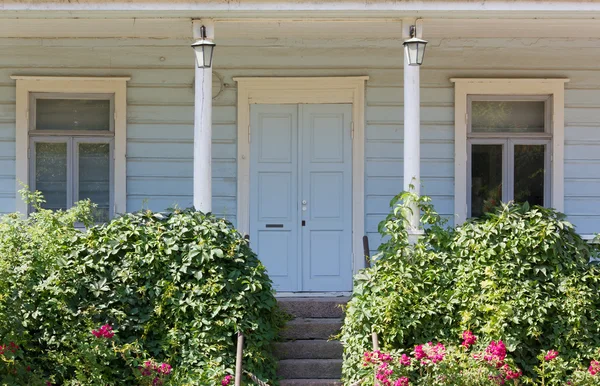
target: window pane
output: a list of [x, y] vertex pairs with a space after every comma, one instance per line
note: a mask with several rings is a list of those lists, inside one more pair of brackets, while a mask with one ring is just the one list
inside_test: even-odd
[[79, 143], [79, 179], [78, 196], [79, 200], [90, 199], [93, 203], [97, 204], [97, 210], [94, 215], [97, 222], [105, 222], [109, 220], [110, 206], [110, 148], [108, 143]]
[[44, 143], [36, 142], [35, 147], [35, 188], [43, 193], [46, 202], [41, 207], [55, 210], [67, 208], [67, 143]]
[[502, 173], [503, 157], [503, 145], [472, 145], [471, 195], [471, 217], [478, 217], [496, 207], [502, 201], [502, 185], [503, 177]]
[[89, 100], [67, 99], [36, 99], [36, 130], [93, 130], [97, 131], [104, 130], [106, 131], [110, 130], [110, 100]]
[[537, 132], [544, 132], [545, 122], [545, 101], [472, 101], [471, 108], [471, 128], [472, 132], [522, 132], [526, 133]]
[[517, 202], [527, 202], [531, 205], [544, 205], [545, 156], [546, 145], [514, 145], [514, 200]]

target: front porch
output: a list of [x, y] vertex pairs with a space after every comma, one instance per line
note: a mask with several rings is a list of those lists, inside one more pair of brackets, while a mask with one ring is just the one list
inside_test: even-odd
[[[99, 20], [81, 10], [78, 20], [64, 17], [42, 18], [39, 13], [6, 13], [0, 28], [2, 49], [0, 99], [4, 153], [0, 203], [2, 212], [25, 209], [15, 194], [19, 180], [32, 184], [31, 161], [24, 149], [29, 147], [27, 98], [17, 92], [17, 79], [53, 77], [72, 82], [78, 77], [85, 83], [103, 78], [126, 79], [126, 99], [117, 112], [124, 126], [114, 164], [112, 214], [146, 208], [156, 210], [194, 205], [230, 219], [242, 232], [251, 235], [253, 244], [273, 271], [281, 271], [281, 282], [290, 284], [292, 275], [299, 284], [305, 276], [343, 276], [344, 285], [310, 287], [298, 284], [281, 290], [292, 293], [297, 291], [348, 292], [351, 275], [363, 266], [361, 237], [368, 234], [374, 251], [380, 241], [376, 226], [388, 212], [389, 199], [412, 184], [430, 197], [440, 213], [452, 223], [463, 221], [469, 208], [468, 142], [463, 126], [469, 123], [455, 112], [465, 108], [466, 100], [454, 101], [457, 90], [452, 78], [498, 79], [504, 89], [489, 88], [485, 93], [513, 98], [527, 94], [552, 95], [553, 101], [546, 124], [554, 132], [542, 135], [552, 152], [547, 158], [544, 202], [566, 212], [581, 234], [592, 235], [600, 225], [597, 155], [600, 144], [600, 105], [594, 102], [600, 91], [600, 75], [596, 67], [598, 22], [579, 13], [533, 19], [516, 18], [516, 14], [491, 14], [478, 10], [442, 17], [432, 11], [418, 20], [409, 13], [374, 12], [367, 17], [348, 14], [288, 17], [229, 15], [200, 20], [173, 13], [171, 18], [156, 18], [149, 14], [133, 19], [127, 11]], [[314, 256], [299, 251], [311, 249], [301, 240], [303, 207], [310, 211], [314, 201], [298, 196], [276, 202], [267, 194], [252, 194], [252, 148], [260, 138], [251, 123], [252, 105], [333, 104], [352, 103], [350, 122], [344, 126], [352, 155], [343, 163], [352, 182], [326, 198], [325, 209], [341, 201], [347, 222], [336, 229], [341, 233], [338, 253], [326, 237]], [[203, 23], [213, 26], [209, 30], [217, 45], [211, 70], [196, 69], [192, 50], [193, 32]], [[429, 43], [422, 68], [404, 66], [402, 44], [412, 24]], [[295, 233], [288, 245], [277, 236], [261, 251], [258, 232], [259, 222], [266, 231]], [[286, 227], [280, 213], [269, 213], [272, 218], [258, 222], [260, 199], [272, 209], [280, 205], [294, 229]], [[558, 89], [520, 87], [527, 82], [547, 83], [546, 78], [557, 79]], [[308, 189], [298, 168], [289, 192]], [[281, 197], [281, 184], [273, 182], [264, 189]], [[318, 143], [341, 144], [339, 139], [322, 137]], [[270, 133], [270, 150], [281, 147]], [[331, 254], [342, 257], [327, 266]], [[277, 259], [283, 255], [289, 256], [285, 266]], [[514, 194], [507, 192], [500, 198], [509, 200]]]

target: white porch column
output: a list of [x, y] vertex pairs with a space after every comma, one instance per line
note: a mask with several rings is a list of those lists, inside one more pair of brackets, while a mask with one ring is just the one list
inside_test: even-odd
[[[420, 77], [419, 66], [409, 66], [407, 56], [405, 51], [404, 56], [404, 148], [403, 162], [404, 164], [403, 177], [403, 189], [420, 195]], [[410, 219], [410, 226], [409, 233], [414, 234], [419, 232], [419, 220], [420, 214], [416, 204], [412, 208], [413, 213]], [[405, 40], [410, 38], [410, 26], [417, 24], [414, 19], [405, 19], [402, 24], [403, 38]]]
[[[195, 78], [194, 121], [193, 173], [193, 204], [196, 210], [207, 213], [212, 211], [212, 166], [211, 153], [212, 131], [212, 68], [198, 68], [194, 58]], [[214, 39], [214, 23], [211, 19], [193, 20], [193, 35], [194, 39], [200, 39], [201, 35], [200, 28], [204, 25], [206, 29], [206, 37], [209, 39]]]

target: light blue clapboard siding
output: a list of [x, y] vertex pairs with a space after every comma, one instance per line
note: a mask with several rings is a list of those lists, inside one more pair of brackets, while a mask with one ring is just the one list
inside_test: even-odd
[[578, 232], [588, 234], [600, 232], [600, 91], [597, 87], [593, 89], [581, 88], [577, 85], [567, 84], [567, 89], [565, 95], [565, 211], [569, 216], [569, 220], [576, 225]]
[[[175, 205], [186, 207], [192, 204], [193, 88], [194, 69], [188, 40], [166, 39], [0, 39], [0, 211], [4, 213], [14, 210], [15, 194], [15, 156], [14, 152], [15, 90], [10, 74], [73, 76], [132, 76], [128, 85], [127, 208], [130, 212], [144, 207], [159, 210]], [[590, 49], [577, 61], [571, 61], [585, 41], [546, 39], [470, 39], [433, 40], [425, 64], [421, 69], [422, 136], [422, 191], [431, 196], [438, 211], [451, 222], [454, 203], [454, 90], [450, 77], [567, 77], [572, 80], [566, 84], [565, 135], [565, 211], [581, 233], [600, 232], [600, 70], [597, 65], [600, 54]], [[348, 42], [329, 39], [319, 47], [319, 40], [302, 41], [302, 36], [296, 36], [292, 42], [296, 47], [286, 47], [272, 38], [254, 42], [256, 48], [219, 42], [214, 67], [226, 84], [222, 93], [214, 100], [213, 161], [213, 181], [214, 211], [235, 221], [237, 172], [236, 83], [231, 79], [236, 76], [324, 76], [369, 75], [366, 93], [365, 227], [375, 249], [377, 245], [377, 224], [385, 217], [390, 199], [402, 189], [403, 120], [402, 53], [398, 46], [375, 45], [348, 50]]]

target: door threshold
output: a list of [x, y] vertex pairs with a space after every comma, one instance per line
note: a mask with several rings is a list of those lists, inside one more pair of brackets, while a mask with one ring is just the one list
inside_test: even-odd
[[350, 290], [349, 292], [276, 292], [275, 295], [276, 298], [315, 298], [336, 297], [349, 297], [353, 294]]

